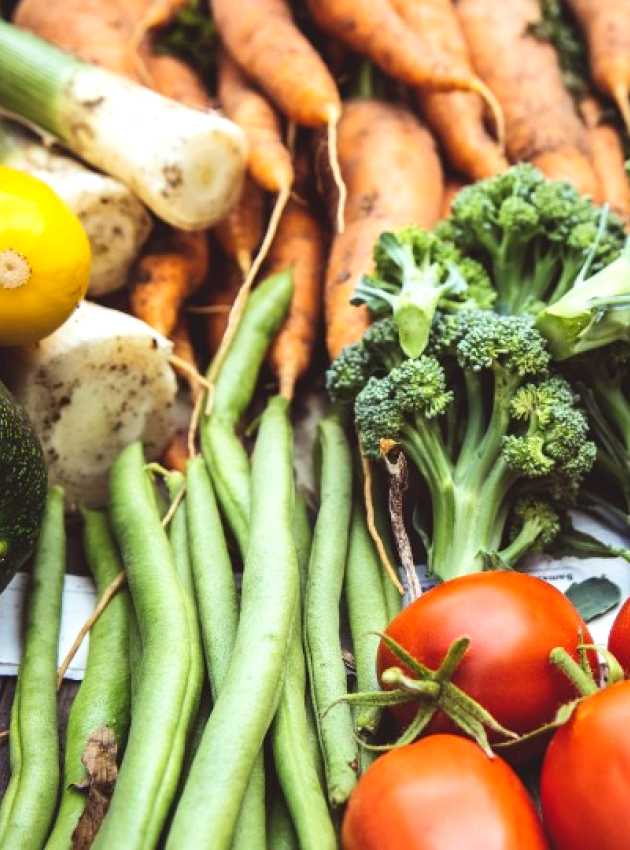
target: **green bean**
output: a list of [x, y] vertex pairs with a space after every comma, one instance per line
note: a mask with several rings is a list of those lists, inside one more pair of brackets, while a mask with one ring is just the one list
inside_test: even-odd
[[167, 817], [169, 801], [174, 796], [183, 753], [178, 754], [179, 762], [176, 770], [169, 762], [181, 719], [191, 664], [190, 638], [185, 594], [177, 574], [173, 553], [160, 519], [150, 480], [147, 474], [141, 445], [136, 442], [124, 449], [113, 465], [110, 481], [111, 514], [113, 530], [125, 564], [129, 589], [136, 613], [142, 645], [142, 666], [133, 708], [128, 742], [109, 810], [92, 846], [94, 850], [144, 850], [154, 846], [147, 836], [156, 835]]
[[334, 806], [344, 804], [356, 782], [358, 759], [351, 710], [346, 703], [332, 704], [347, 693], [347, 682], [340, 641], [340, 625], [339, 608], [345, 568], [352, 501], [352, 455], [341, 420], [334, 411], [319, 422], [319, 444], [321, 452], [320, 507], [316, 522], [310, 560], [306, 592], [304, 634], [313, 703], [324, 761], [329, 802]]
[[[89, 737], [99, 729], [106, 726], [114, 732], [120, 754], [123, 750], [128, 730], [130, 710], [130, 667], [128, 649], [129, 621], [132, 614], [128, 591], [123, 588], [113, 598], [91, 629], [87, 663], [84, 678], [69, 713], [66, 740], [61, 803], [54, 827], [46, 845], [46, 850], [68, 850], [72, 844], [72, 834], [85, 807], [86, 794], [77, 788], [87, 780], [87, 772], [81, 760]], [[94, 578], [98, 597], [123, 569], [110, 532], [106, 514], [96, 510], [84, 510], [84, 546], [87, 563]]]
[[22, 761], [22, 756], [19, 729], [18, 711], [19, 701], [19, 683], [17, 681], [10, 713], [10, 730], [18, 730], [18, 734], [9, 734], [9, 754], [11, 778], [1, 802], [0, 809], [0, 845], [8, 823], [18, 784], [18, 779], [21, 771]]
[[[376, 671], [376, 657], [380, 638], [374, 632], [383, 632], [389, 621], [382, 581], [382, 566], [369, 534], [362, 504], [355, 501], [352, 514], [345, 580], [345, 594], [348, 611], [357, 679], [357, 690], [362, 691], [374, 691], [380, 689]], [[367, 706], [358, 709], [355, 715], [356, 726], [359, 731], [375, 731], [380, 718], [380, 710]]]
[[250, 463], [244, 447], [234, 431], [253, 396], [259, 372], [272, 339], [283, 320], [291, 300], [293, 288], [292, 272], [286, 271], [267, 278], [255, 289], [249, 299], [240, 324], [225, 358], [215, 385], [211, 415], [203, 419], [200, 430], [201, 434], [202, 451], [212, 478], [219, 503], [227, 521], [235, 536], [244, 558], [247, 548], [250, 507]]
[[[272, 743], [276, 772], [298, 836], [301, 850], [336, 850], [337, 841], [318, 774], [317, 763], [309, 746], [309, 727], [310, 719], [306, 709], [306, 668], [302, 642], [301, 612], [298, 604], [287, 656], [286, 671], [279, 704], [272, 727]], [[311, 530], [303, 505], [296, 499], [293, 521], [293, 533], [300, 572], [306, 583], [311, 540]]]
[[17, 703], [12, 711], [10, 738], [17, 738], [12, 751], [14, 772], [2, 806], [1, 819], [4, 825], [0, 841], [0, 849], [9, 850], [40, 850], [46, 839], [55, 813], [59, 784], [59, 744], [57, 726], [57, 659], [66, 550], [63, 490], [54, 486], [49, 491], [33, 566], [32, 580], [28, 603], [24, 648], [15, 699]]
[[[205, 673], [204, 662], [191, 566], [187, 528], [187, 497], [179, 503], [171, 520], [169, 528], [169, 537], [175, 561], [176, 571], [184, 591], [189, 642], [191, 657], [186, 690], [176, 734], [172, 742], [172, 748], [165, 779], [156, 803], [158, 809], [162, 806], [168, 810], [172, 800], [172, 787], [177, 787], [199, 707]], [[185, 478], [180, 472], [172, 471], [165, 479], [171, 501], [177, 498], [181, 489], [185, 486]], [[154, 833], [147, 836], [149, 846], [157, 845], [162, 825], [156, 823]]]
[[269, 815], [269, 847], [273, 850], [302, 850], [285, 802], [281, 794], [278, 789], [272, 800], [271, 809]]
[[292, 433], [288, 415], [288, 401], [276, 396], [268, 404], [261, 421], [252, 462], [252, 498], [250, 538], [244, 569], [241, 602], [241, 614], [231, 663], [206, 728], [175, 815], [166, 846], [170, 850], [194, 850], [211, 847], [215, 850], [228, 850], [252, 769], [275, 713], [299, 590], [298, 567], [291, 526], [293, 506]]
[[[186, 479], [187, 487], [188, 527], [193, 575], [201, 625], [206, 662], [213, 698], [216, 699], [225, 678], [234, 646], [238, 624], [238, 601], [233, 571], [211, 482], [202, 457], [197, 457], [188, 462]], [[245, 850], [265, 850], [264, 837], [264, 761], [261, 753], [256, 762], [241, 809], [232, 849], [241, 847]]]

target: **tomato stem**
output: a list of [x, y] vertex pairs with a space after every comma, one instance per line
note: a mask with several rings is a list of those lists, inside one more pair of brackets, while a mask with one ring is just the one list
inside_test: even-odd
[[569, 654], [563, 647], [556, 647], [551, 652], [549, 657], [551, 662], [571, 681], [578, 693], [582, 696], [588, 696], [597, 692], [598, 687], [592, 676], [586, 673], [582, 668]]

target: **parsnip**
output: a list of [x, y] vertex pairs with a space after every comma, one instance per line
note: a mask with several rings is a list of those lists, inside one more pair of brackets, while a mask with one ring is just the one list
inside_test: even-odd
[[130, 267], [139, 254], [151, 230], [152, 220], [142, 203], [119, 181], [86, 167], [78, 161], [44, 146], [32, 135], [5, 121], [0, 121], [0, 159], [3, 164], [29, 173], [47, 183], [70, 207], [80, 219], [88, 236], [92, 251], [92, 265], [88, 293], [94, 297], [101, 296], [125, 286]]
[[238, 198], [245, 169], [247, 152], [244, 134], [236, 125], [216, 112], [190, 108], [102, 68], [81, 61], [29, 33], [0, 19], [0, 109], [54, 135], [66, 147], [92, 165], [121, 180], [159, 217], [171, 225], [186, 230], [200, 230], [212, 226], [225, 215]]
[[134, 440], [143, 440], [148, 459], [158, 458], [176, 431], [175, 405], [177, 382], [168, 360], [173, 345], [143, 322], [123, 313], [85, 300], [60, 329], [34, 346], [11, 350], [6, 357], [9, 362], [7, 380], [16, 397], [25, 408], [40, 438], [48, 465], [50, 483], [63, 485], [70, 504], [84, 504], [94, 507], [104, 505], [107, 500], [109, 468], [121, 449]]

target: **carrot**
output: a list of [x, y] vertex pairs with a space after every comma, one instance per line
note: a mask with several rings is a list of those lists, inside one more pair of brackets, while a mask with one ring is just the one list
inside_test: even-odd
[[630, 219], [630, 186], [625, 168], [625, 161], [623, 145], [618, 130], [610, 124], [603, 122], [601, 107], [595, 99], [589, 97], [581, 101], [580, 108], [587, 130], [593, 164], [602, 190], [602, 200], [610, 205], [611, 209], [626, 221]]
[[492, 93], [482, 81], [475, 76], [467, 60], [465, 45], [450, 0], [306, 0], [312, 15], [321, 27], [359, 52], [369, 57], [388, 74], [408, 84], [434, 91], [466, 90], [478, 92], [488, 104], [495, 118], [499, 137], [502, 137], [503, 120], [501, 110]]
[[497, 97], [505, 113], [507, 153], [511, 161], [529, 160], [536, 165], [550, 178], [569, 180], [580, 191], [598, 200], [600, 192], [598, 182], [590, 160], [586, 131], [577, 114], [571, 97], [564, 85], [556, 52], [552, 45], [529, 34], [528, 27], [541, 19], [539, 0], [460, 0], [457, 9], [470, 49], [475, 68]]
[[452, 203], [457, 195], [466, 184], [462, 181], [450, 178], [445, 183], [443, 198], [442, 213], [442, 218], [446, 218], [450, 215]]
[[215, 227], [213, 231], [225, 253], [237, 263], [243, 274], [247, 275], [251, 267], [253, 255], [262, 238], [264, 229], [265, 199], [263, 191], [248, 177], [244, 183], [240, 198], [236, 205], [224, 219]]
[[229, 311], [233, 304], [239, 291], [242, 281], [242, 277], [239, 267], [230, 261], [216, 278], [213, 284], [208, 304], [203, 307], [205, 313], [207, 310], [207, 339], [210, 353], [214, 354], [218, 349], [224, 336], [227, 327]]
[[295, 25], [288, 2], [280, 0], [211, 0], [211, 7], [217, 29], [230, 53], [239, 64], [261, 87], [290, 119], [304, 126], [320, 126], [337, 119], [341, 109], [339, 95], [334, 81], [315, 49]]
[[175, 470], [185, 474], [189, 457], [187, 439], [187, 435], [185, 431], [177, 431], [165, 450], [161, 459], [163, 466], [171, 470]]
[[371, 270], [374, 244], [380, 233], [413, 223], [430, 228], [442, 215], [443, 179], [440, 161], [431, 135], [407, 109], [375, 100], [356, 100], [346, 104], [339, 126], [339, 155], [342, 173], [348, 187], [347, 218], [346, 232], [334, 236], [325, 279], [325, 311], [327, 346], [331, 358], [337, 356], [343, 347], [357, 340], [369, 323], [368, 310], [351, 306], [349, 302], [359, 277]]
[[175, 329], [184, 300], [200, 286], [206, 276], [208, 264], [208, 246], [205, 232], [185, 232], [172, 230], [161, 242], [161, 251], [148, 254], [141, 258], [132, 277], [130, 304], [133, 313], [166, 336], [170, 336]]
[[226, 52], [221, 51], [218, 63], [218, 95], [220, 103], [226, 115], [242, 128], [249, 142], [249, 169], [255, 181], [264, 189], [270, 192], [279, 192], [293, 183], [293, 171], [290, 152], [283, 143], [279, 119], [271, 104], [249, 82], [238, 66]]
[[317, 219], [307, 207], [295, 201], [289, 201], [268, 257], [268, 270], [270, 274], [291, 268], [293, 273], [293, 297], [286, 320], [275, 340], [270, 352], [270, 362], [279, 382], [280, 394], [288, 399], [292, 398], [296, 382], [308, 369], [316, 339], [318, 327], [324, 256], [324, 243], [322, 229]]
[[436, 93], [418, 90], [417, 97], [423, 117], [441, 142], [452, 166], [473, 180], [483, 179], [499, 173], [508, 167], [508, 163], [498, 143], [489, 134], [484, 123], [484, 104], [476, 93], [460, 92]]
[[595, 82], [603, 93], [613, 98], [622, 114], [626, 127], [630, 133], [630, 105], [628, 101], [630, 86], [630, 0], [568, 0], [568, 4], [574, 13], [585, 33], [588, 45], [591, 71]]

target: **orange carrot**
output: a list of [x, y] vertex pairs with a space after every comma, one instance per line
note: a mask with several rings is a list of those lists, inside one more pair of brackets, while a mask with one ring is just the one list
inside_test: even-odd
[[603, 202], [608, 203], [613, 211], [626, 221], [630, 220], [630, 186], [625, 168], [625, 161], [623, 146], [618, 130], [610, 124], [603, 122], [600, 104], [593, 98], [585, 98], [579, 105], [587, 130], [593, 164], [601, 186]]
[[343, 347], [357, 340], [369, 323], [368, 310], [351, 306], [349, 302], [359, 277], [371, 271], [374, 244], [381, 232], [413, 223], [429, 228], [441, 217], [443, 186], [441, 165], [431, 135], [406, 108], [374, 100], [358, 100], [346, 104], [339, 126], [339, 155], [343, 176], [348, 187], [347, 220], [346, 232], [334, 236], [325, 279], [325, 310], [327, 346], [331, 358], [337, 356]]
[[324, 243], [322, 230], [316, 216], [304, 205], [291, 200], [286, 208], [268, 257], [268, 273], [275, 273], [291, 267], [293, 274], [294, 293], [287, 317], [270, 351], [270, 362], [279, 382], [280, 393], [288, 399], [292, 398], [296, 382], [308, 370], [315, 343], [318, 329], [324, 256]]
[[238, 66], [224, 50], [219, 56], [218, 71], [218, 95], [220, 103], [226, 115], [243, 129], [249, 142], [249, 170], [255, 180], [261, 187], [270, 192], [279, 192], [293, 183], [293, 170], [290, 153], [282, 140], [280, 124], [277, 114], [267, 100], [249, 82]]
[[614, 99], [623, 117], [626, 127], [630, 133], [630, 105], [628, 101], [630, 85], [630, 0], [568, 0], [568, 4], [576, 16], [585, 33], [588, 45], [591, 70], [595, 82], [602, 92]]
[[229, 311], [234, 302], [242, 284], [242, 276], [240, 270], [236, 264], [229, 262], [215, 277], [207, 306], [210, 310], [207, 315], [207, 339], [210, 353], [214, 354], [218, 350], [227, 328]]
[[461, 90], [478, 92], [488, 103], [494, 114], [501, 136], [503, 120], [495, 99], [484, 83], [475, 76], [467, 62], [462, 60], [457, 42], [463, 43], [456, 18], [449, 0], [341, 0], [306, 0], [312, 16], [321, 27], [347, 44], [355, 50], [369, 57], [388, 74], [411, 85], [435, 91]]
[[186, 318], [182, 312], [170, 337], [173, 345], [171, 364], [177, 373], [188, 382], [193, 401], [196, 401], [203, 389], [202, 384], [199, 379], [199, 369]]
[[248, 177], [244, 183], [240, 198], [236, 205], [225, 218], [215, 227], [213, 231], [226, 254], [236, 262], [245, 276], [251, 268], [253, 255], [262, 238], [265, 224], [265, 197], [263, 191]]
[[508, 162], [499, 145], [488, 132], [484, 123], [484, 105], [479, 95], [469, 92], [434, 93], [426, 91], [418, 90], [417, 97], [423, 117], [439, 139], [452, 166], [473, 180], [483, 179], [499, 173], [508, 167]]
[[552, 45], [529, 34], [528, 27], [539, 20], [541, 13], [538, 0], [460, 0], [457, 9], [470, 49], [475, 68], [497, 97], [503, 108], [506, 120], [506, 145], [510, 161], [528, 160], [537, 165], [549, 178], [570, 180], [578, 190], [598, 200], [600, 194], [599, 185], [590, 160], [586, 131], [577, 114], [572, 99], [564, 85], [556, 52]]
[[132, 286], [130, 301], [132, 312], [166, 336], [170, 336], [175, 329], [183, 303], [202, 283], [207, 273], [208, 257], [208, 246], [205, 232], [193, 232], [171, 231], [166, 238], [161, 240], [160, 250], [148, 254], [141, 258], [132, 276]]
[[167, 469], [185, 473], [189, 457], [187, 435], [186, 431], [177, 431], [165, 450], [161, 459], [162, 465]]
[[452, 203], [459, 192], [465, 187], [466, 183], [460, 181], [455, 179], [450, 178], [445, 182], [442, 210], [442, 218], [446, 218], [450, 215]]
[[280, 0], [211, 0], [211, 8], [217, 28], [230, 53], [239, 64], [267, 93], [287, 116], [297, 123], [309, 126], [320, 126], [338, 118], [341, 106], [335, 82], [315, 49], [295, 25], [288, 1]]

